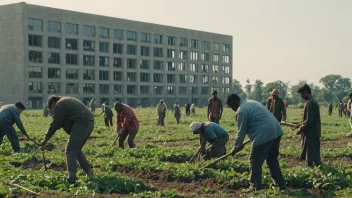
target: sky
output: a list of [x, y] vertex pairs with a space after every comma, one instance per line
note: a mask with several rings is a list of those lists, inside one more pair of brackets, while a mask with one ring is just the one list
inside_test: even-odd
[[[95, 14], [140, 21], [224, 34], [233, 36], [233, 78], [239, 80], [243, 86], [248, 78], [253, 84], [256, 78], [266, 83], [278, 80], [294, 84], [301, 80], [305, 80], [311, 83], [319, 84], [319, 78], [329, 74], [338, 74], [352, 79], [352, 0], [176, 0], [136, 0], [130, 1], [122, 0], [26, 0], [27, 3]], [[21, 2], [14, 0], [0, 0], [0, 5]]]

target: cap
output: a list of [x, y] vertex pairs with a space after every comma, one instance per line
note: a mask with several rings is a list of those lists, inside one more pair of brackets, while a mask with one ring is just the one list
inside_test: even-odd
[[275, 88], [272, 92], [273, 97], [274, 96], [278, 96], [279, 95], [279, 91], [276, 89]]
[[191, 132], [193, 133], [199, 129], [201, 128], [201, 124], [198, 122], [192, 122], [189, 127]]
[[20, 102], [16, 102], [18, 103], [15, 103], [15, 106], [23, 110], [25, 110], [26, 109], [24, 105]]

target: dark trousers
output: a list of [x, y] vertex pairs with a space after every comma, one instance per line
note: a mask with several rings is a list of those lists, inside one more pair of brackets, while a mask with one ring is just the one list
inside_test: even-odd
[[281, 135], [273, 140], [257, 146], [253, 147], [252, 148], [249, 160], [250, 164], [250, 178], [251, 182], [256, 190], [259, 190], [263, 188], [262, 181], [262, 166], [265, 160], [269, 168], [272, 177], [280, 188], [285, 188], [286, 186], [285, 180], [282, 174], [278, 159]]
[[159, 112], [158, 117], [157, 125], [164, 126], [165, 126], [164, 121], [165, 117], [165, 113], [160, 113]]
[[138, 131], [138, 129], [135, 131], [127, 132], [123, 132], [120, 134], [119, 143], [119, 147], [124, 148], [124, 142], [128, 135], [128, 142], [129, 148], [135, 148], [136, 144], [135, 146], [134, 140]]
[[219, 118], [215, 117], [210, 117], [210, 122], [213, 122], [219, 124]]
[[321, 160], [320, 151], [320, 138], [314, 138], [306, 137], [306, 135], [304, 134], [302, 134], [301, 145], [301, 150], [300, 159], [305, 160], [308, 166], [313, 167], [313, 161], [317, 167], [318, 166], [322, 164]]
[[110, 123], [110, 126], [113, 126], [112, 121], [112, 116], [104, 116], [104, 118], [105, 126], [109, 126]]
[[13, 126], [1, 120], [0, 121], [0, 144], [1, 146], [4, 136], [6, 135], [11, 144], [12, 148], [15, 152], [19, 152], [20, 148], [19, 140], [16, 132]]
[[176, 123], [179, 124], [180, 119], [181, 115], [180, 112], [178, 112], [174, 114], [174, 116], [176, 119]]
[[342, 117], [342, 110], [339, 110], [339, 117]]

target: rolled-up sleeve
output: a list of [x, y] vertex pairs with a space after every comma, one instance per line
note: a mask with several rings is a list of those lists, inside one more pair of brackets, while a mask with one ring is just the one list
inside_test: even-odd
[[247, 128], [248, 118], [245, 112], [239, 112], [236, 116], [238, 127], [238, 131], [237, 136], [235, 142], [235, 146], [237, 147], [241, 146], [241, 145], [243, 142], [247, 133]]

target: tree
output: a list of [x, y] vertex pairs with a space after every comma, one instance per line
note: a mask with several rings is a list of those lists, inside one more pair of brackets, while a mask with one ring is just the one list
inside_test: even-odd
[[266, 98], [270, 97], [271, 96], [271, 92], [275, 89], [277, 89], [279, 92], [279, 97], [283, 99], [285, 99], [286, 95], [288, 94], [289, 88], [289, 82], [285, 83], [279, 80], [278, 81], [272, 82], [267, 83], [263, 89], [263, 97]]
[[338, 91], [337, 90], [335, 84], [342, 78], [341, 75], [337, 75], [331, 74], [326, 76], [322, 78], [321, 78], [319, 82], [323, 84], [326, 89], [332, 92]]
[[243, 93], [243, 91], [242, 86], [238, 80], [234, 79], [232, 81], [232, 89], [233, 93], [238, 94], [236, 95], [241, 95], [239, 94]]
[[247, 96], [251, 93], [252, 87], [251, 83], [250, 85], [250, 81], [248, 78], [246, 82], [247, 84], [245, 86], [245, 91], [246, 89]]
[[263, 83], [263, 82], [259, 80], [256, 80], [254, 85], [254, 89], [251, 95], [253, 96], [251, 98], [257, 101], [262, 102], [261, 100], [262, 100]]
[[305, 80], [301, 80], [296, 84], [291, 86], [290, 91], [289, 103], [294, 104], [296, 104], [302, 102], [302, 98], [300, 96], [297, 92], [300, 87], [307, 83]]

